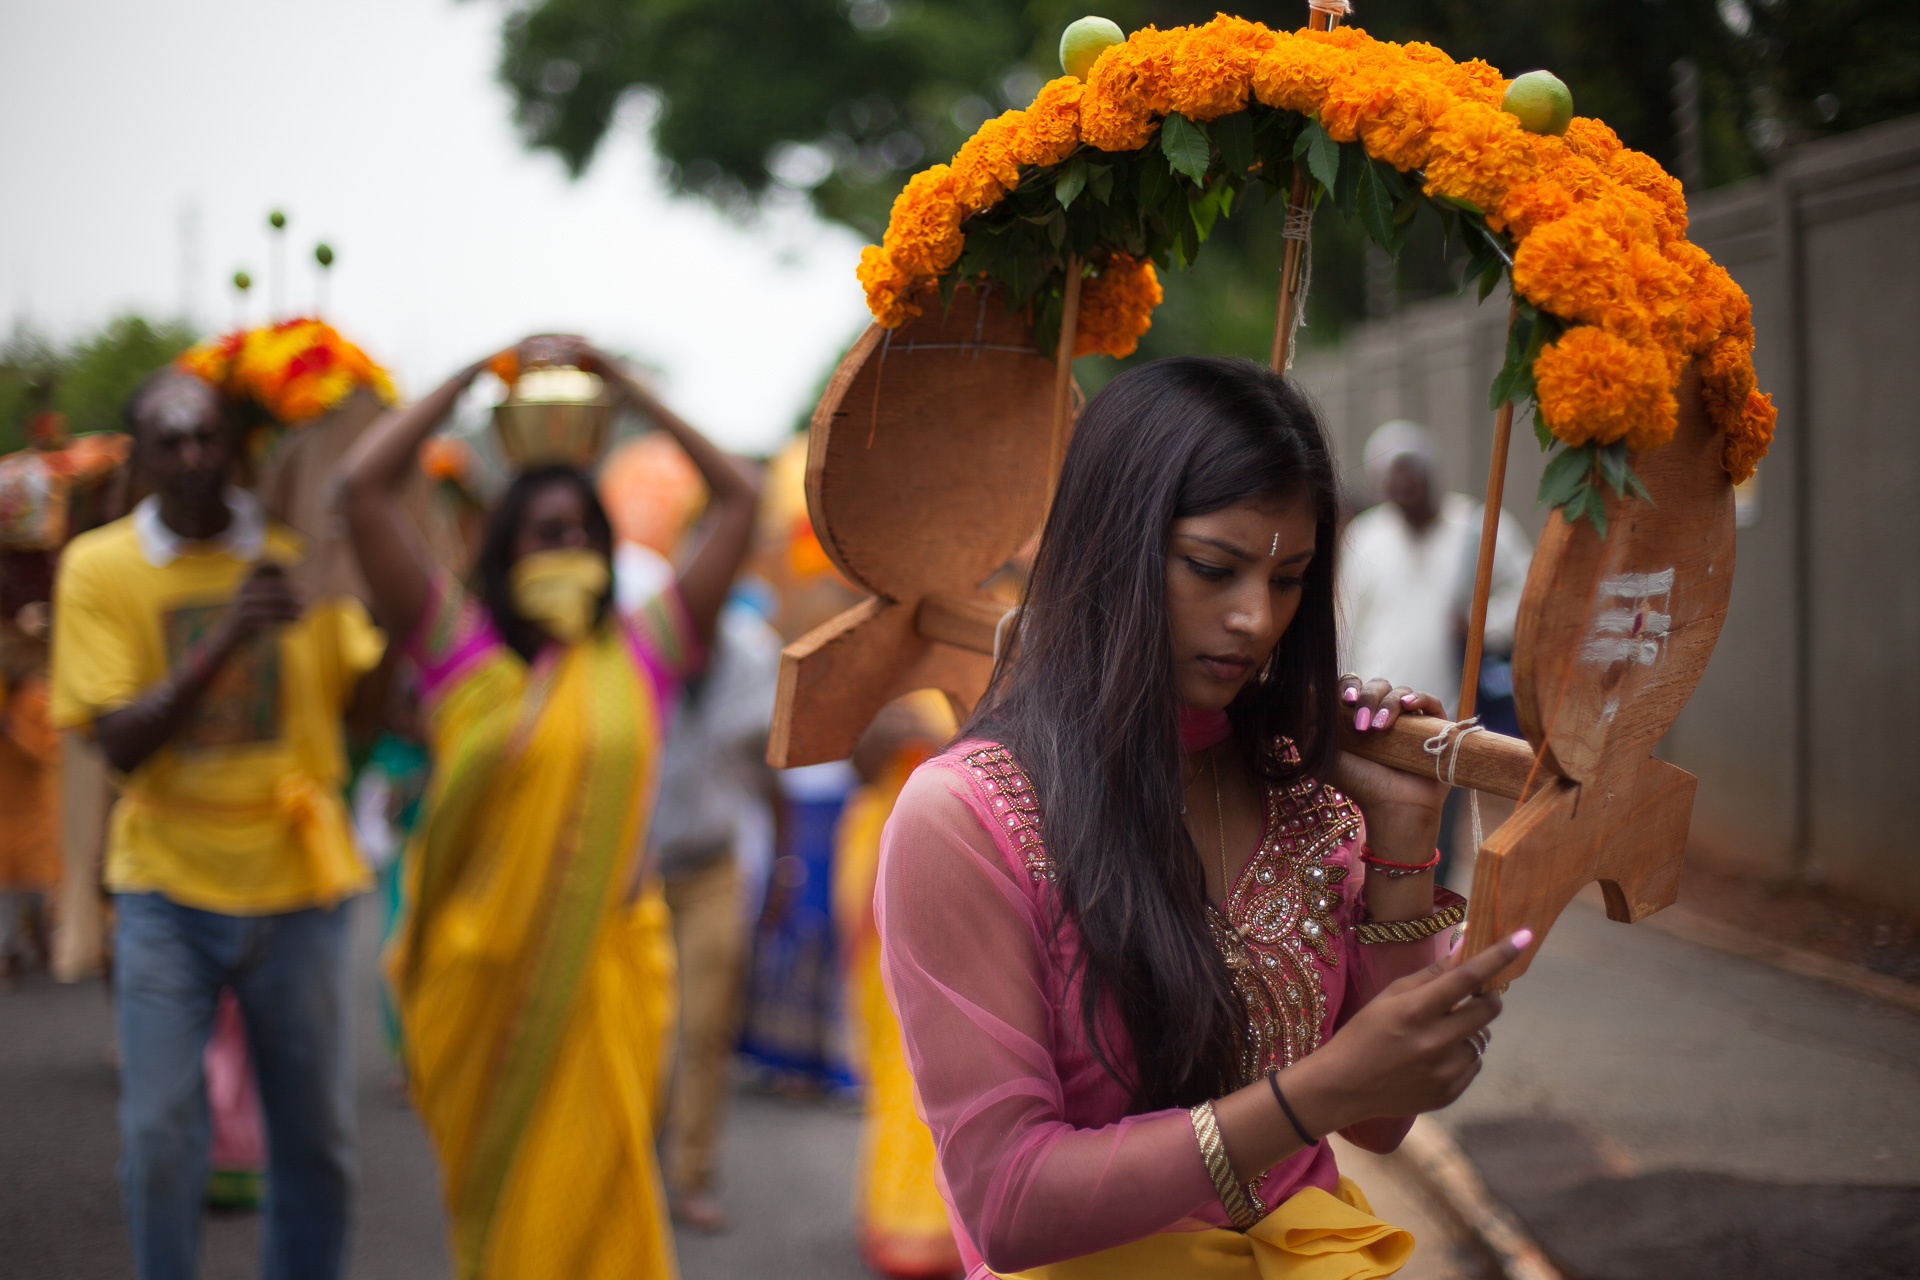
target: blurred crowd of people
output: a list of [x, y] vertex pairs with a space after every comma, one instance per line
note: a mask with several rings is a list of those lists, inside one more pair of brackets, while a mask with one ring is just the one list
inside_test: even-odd
[[[882, 970], [872, 904], [882, 829], [906, 777], [955, 733], [954, 708], [930, 690], [889, 705], [846, 761], [776, 772], [765, 761], [783, 646], [859, 600], [814, 535], [803, 502], [804, 440], [759, 463], [722, 454], [609, 357], [579, 339], [546, 337], [468, 366], [430, 395], [398, 409], [356, 394], [298, 434], [293, 465], [261, 468], [241, 444], [245, 418], [224, 390], [187, 366], [158, 369], [130, 398], [124, 436], [71, 438], [42, 421], [31, 449], [0, 462], [0, 953], [6, 979], [44, 967], [68, 982], [109, 973], [116, 1002], [125, 1210], [142, 1278], [192, 1277], [203, 1206], [264, 1207], [267, 1275], [338, 1277], [346, 1255], [355, 1162], [348, 1027], [353, 903], [367, 896], [383, 941], [382, 1011], [388, 1050], [441, 1155], [454, 1254], [464, 1275], [672, 1275], [672, 1229], [728, 1230], [720, 1150], [737, 1068], [762, 1088], [865, 1099], [854, 1201], [862, 1256], [882, 1276], [942, 1276], [961, 1269]], [[1382, 426], [1366, 448], [1372, 506], [1350, 519], [1343, 546], [1347, 664], [1436, 691], [1452, 707], [1481, 516], [1470, 499], [1440, 490], [1426, 431], [1402, 421]], [[540, 452], [511, 442], [487, 470], [472, 444], [443, 429], [481, 373], [543, 364], [591, 374], [630, 421], [611, 451], [600, 437]], [[1483, 717], [1510, 730], [1502, 672], [1528, 552], [1503, 513], [1480, 698]], [[1016, 563], [991, 586], [1017, 600], [1024, 570]]]

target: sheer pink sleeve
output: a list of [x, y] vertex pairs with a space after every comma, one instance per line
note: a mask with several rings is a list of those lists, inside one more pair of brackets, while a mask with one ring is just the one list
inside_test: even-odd
[[[1394, 981], [1432, 965], [1449, 954], [1454, 930], [1448, 929], [1418, 942], [1382, 942], [1363, 944], [1355, 940], [1346, 948], [1349, 956], [1346, 984], [1333, 1030], [1345, 1025], [1357, 1012]], [[1395, 1118], [1381, 1117], [1341, 1131], [1343, 1136], [1371, 1150], [1394, 1149], [1413, 1125], [1414, 1116]], [[1460, 898], [1446, 889], [1437, 889], [1436, 910]], [[1362, 914], [1359, 906], [1361, 889], [1355, 888], [1355, 919]], [[1357, 843], [1355, 865], [1362, 865], [1357, 858]]]
[[1176, 1224], [1216, 1198], [1185, 1110], [1155, 1112], [1082, 1127], [1072, 1123], [1070, 1092], [1087, 1093], [1084, 1082], [1064, 1083], [1059, 1063], [1064, 1042], [1079, 1035], [1080, 1020], [1065, 1001], [1038, 896], [1020, 865], [1003, 854], [957, 765], [938, 760], [918, 770], [903, 789], [884, 834], [875, 904], [888, 983], [954, 1212], [977, 1256], [996, 1272], [1018, 1271], [1125, 1243]]

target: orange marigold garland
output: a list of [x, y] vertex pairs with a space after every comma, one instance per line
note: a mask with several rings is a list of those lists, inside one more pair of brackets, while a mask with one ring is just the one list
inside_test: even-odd
[[295, 427], [336, 407], [354, 391], [365, 386], [390, 405], [397, 397], [394, 385], [384, 369], [325, 322], [315, 319], [292, 319], [269, 326], [233, 332], [195, 346], [175, 359], [178, 367], [212, 384], [228, 399], [252, 405], [279, 426]]
[[[1773, 408], [1753, 386], [1751, 305], [1725, 271], [1684, 238], [1688, 218], [1680, 185], [1651, 158], [1626, 148], [1602, 121], [1576, 117], [1561, 137], [1528, 133], [1500, 104], [1508, 81], [1482, 61], [1457, 62], [1431, 44], [1379, 42], [1355, 27], [1285, 33], [1224, 14], [1203, 26], [1141, 30], [1099, 55], [1084, 84], [1069, 76], [1048, 83], [1029, 108], [989, 120], [952, 159], [913, 176], [897, 198], [882, 244], [863, 250], [858, 274], [877, 322], [895, 328], [961, 275], [1000, 279], [1016, 303], [1035, 305], [1036, 332], [1056, 322], [1062, 272], [1074, 255], [1094, 268], [1084, 287], [1077, 352], [1131, 353], [1162, 296], [1153, 263], [1189, 259], [1215, 216], [1250, 179], [1279, 182], [1274, 153], [1246, 154], [1245, 129], [1230, 118], [1261, 108], [1287, 114], [1294, 159], [1310, 159], [1315, 199], [1333, 197], [1331, 177], [1347, 162], [1362, 165], [1359, 213], [1383, 244], [1404, 221], [1404, 201], [1424, 195], [1493, 247], [1482, 291], [1509, 273], [1527, 330], [1495, 394], [1536, 395], [1544, 426], [1569, 447], [1648, 449], [1666, 443], [1678, 423], [1674, 390], [1688, 361], [1699, 361], [1729, 475], [1748, 476], [1771, 438]], [[1142, 246], [1138, 233], [1117, 243], [1102, 209], [1121, 162], [1160, 140], [1177, 185], [1140, 188], [1138, 226], [1162, 213], [1177, 222], [1190, 202], [1198, 225]], [[995, 212], [1011, 205], [1027, 223], [1049, 222], [1043, 269], [979, 238], [1029, 234]]]
[[1152, 262], [1117, 253], [1108, 260], [1099, 275], [1083, 283], [1074, 353], [1075, 357], [1098, 353], [1122, 358], [1133, 353], [1151, 321], [1151, 314], [1164, 294]]

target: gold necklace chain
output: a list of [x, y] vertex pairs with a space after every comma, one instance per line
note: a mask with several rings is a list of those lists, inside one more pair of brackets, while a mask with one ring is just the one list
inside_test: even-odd
[[1209, 753], [1209, 765], [1213, 780], [1216, 805], [1216, 824], [1222, 887], [1222, 900], [1223, 907], [1230, 895], [1231, 886], [1228, 877], [1228, 869], [1224, 830], [1224, 822], [1220, 783], [1216, 754]]

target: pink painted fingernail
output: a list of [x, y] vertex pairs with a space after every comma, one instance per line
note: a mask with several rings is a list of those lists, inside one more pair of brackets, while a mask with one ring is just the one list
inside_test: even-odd
[[1355, 729], [1365, 731], [1369, 726], [1370, 713], [1366, 708], [1362, 708], [1356, 712], [1355, 721]]
[[1342, 695], [1343, 700], [1349, 703], [1357, 702], [1359, 696], [1357, 687], [1349, 686], [1343, 690]]
[[1402, 695], [1401, 701], [1403, 705], [1410, 705], [1417, 701], [1419, 695], [1415, 694]]
[[1532, 943], [1534, 936], [1530, 929], [1522, 928], [1511, 935], [1511, 940], [1516, 947], [1522, 950], [1526, 949]]

